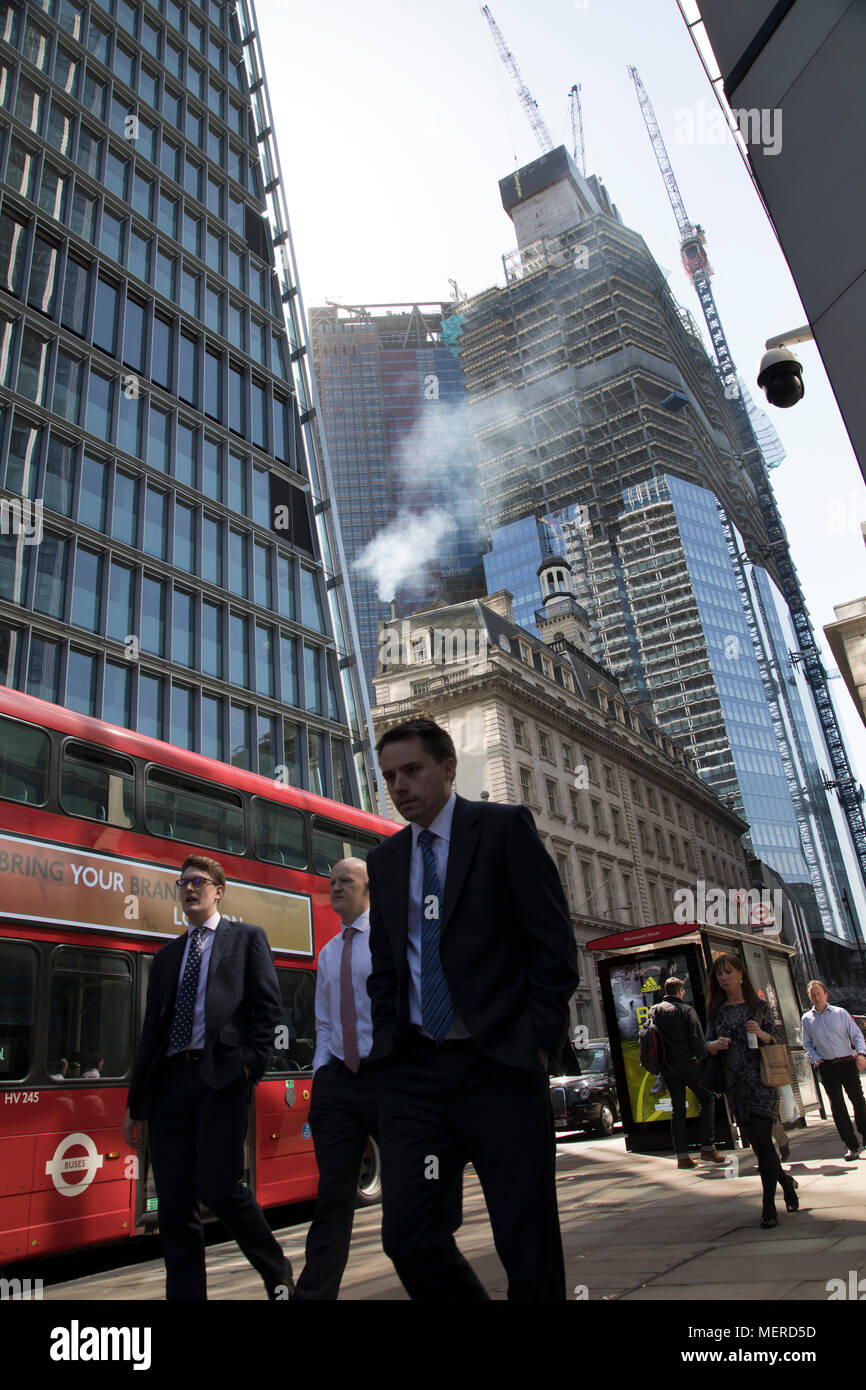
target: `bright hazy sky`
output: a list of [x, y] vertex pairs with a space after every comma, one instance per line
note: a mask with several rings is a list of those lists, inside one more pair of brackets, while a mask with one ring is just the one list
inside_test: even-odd
[[[501, 256], [517, 244], [500, 202], [497, 180], [541, 153], [478, 4], [470, 0], [255, 0], [304, 301], [307, 308], [330, 299], [349, 304], [450, 299], [450, 278], [469, 296], [503, 280]], [[734, 359], [757, 401], [766, 404], [754, 381], [765, 338], [806, 322], [788, 267], [735, 145], [710, 142], [718, 107], [675, 0], [493, 0], [490, 7], [555, 140], [572, 146], [567, 92], [581, 83], [588, 171], [602, 177], [625, 222], [641, 233], [669, 277], [674, 293], [704, 327], [697, 298], [680, 265], [677, 228], [626, 67], [636, 65], [653, 103], [690, 219], [706, 228], [717, 302]], [[816, 347], [810, 342], [797, 349], [804, 364], [805, 399], [791, 410], [769, 412], [789, 455], [771, 476], [827, 670], [835, 669], [821, 629], [834, 618], [833, 606], [866, 594], [866, 550], [858, 524], [866, 515], [866, 490]], [[858, 778], [866, 780], [866, 732], [841, 679], [831, 683]], [[691, 111], [698, 140], [681, 144], [685, 110]]]

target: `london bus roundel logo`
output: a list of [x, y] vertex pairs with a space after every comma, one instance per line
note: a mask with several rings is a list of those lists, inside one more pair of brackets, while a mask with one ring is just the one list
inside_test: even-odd
[[[84, 1191], [94, 1179], [99, 1168], [103, 1166], [103, 1158], [90, 1136], [77, 1131], [61, 1140], [53, 1156], [45, 1165], [45, 1173], [51, 1177], [58, 1192], [62, 1195], [72, 1197]], [[84, 1148], [85, 1156], [66, 1157], [69, 1151], [76, 1148]]]
[[775, 914], [772, 905], [763, 903], [754, 905], [751, 910], [751, 919], [754, 924], [760, 924], [767, 925], [775, 923]]

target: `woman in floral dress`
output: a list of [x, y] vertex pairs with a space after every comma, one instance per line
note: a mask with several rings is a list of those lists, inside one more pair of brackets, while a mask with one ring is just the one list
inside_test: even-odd
[[[726, 1073], [726, 1095], [740, 1130], [755, 1152], [763, 1190], [761, 1229], [776, 1227], [775, 1191], [777, 1183], [782, 1187], [787, 1211], [797, 1211], [796, 1180], [783, 1171], [771, 1136], [779, 1112], [778, 1089], [762, 1084], [760, 1072], [760, 1046], [775, 1042], [772, 1017], [768, 1004], [759, 999], [740, 958], [732, 954], [721, 954], [714, 962], [710, 975], [707, 999], [707, 1052], [723, 1054]], [[759, 1046], [749, 1049], [748, 1034], [756, 1035]]]

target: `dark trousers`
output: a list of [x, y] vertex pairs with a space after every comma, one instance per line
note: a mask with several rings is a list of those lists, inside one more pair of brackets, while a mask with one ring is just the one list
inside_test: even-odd
[[775, 1191], [777, 1183], [782, 1187], [784, 1193], [789, 1196], [794, 1192], [793, 1180], [782, 1168], [772, 1137], [775, 1120], [770, 1116], [754, 1113], [747, 1116], [740, 1125], [757, 1158], [758, 1168], [762, 1183], [762, 1209], [765, 1216], [772, 1217], [775, 1207]]
[[[856, 1150], [862, 1147], [861, 1140], [866, 1142], [866, 1105], [861, 1084], [860, 1073], [853, 1058], [838, 1061], [822, 1062], [818, 1070], [820, 1078], [829, 1099], [832, 1117], [840, 1136], [848, 1149]], [[862, 1139], [858, 1140], [846, 1106], [843, 1091], [847, 1094], [854, 1112], [854, 1121]]]
[[701, 1150], [707, 1151], [715, 1148], [714, 1128], [715, 1112], [715, 1097], [713, 1092], [705, 1088], [701, 1081], [699, 1068], [696, 1062], [682, 1064], [675, 1072], [664, 1070], [662, 1074], [672, 1102], [671, 1130], [674, 1150], [677, 1155], [687, 1155], [688, 1145], [686, 1124], [687, 1110], [686, 1088], [690, 1089], [697, 1098], [700, 1109], [699, 1129]]
[[460, 1219], [453, 1196], [466, 1162], [472, 1161], [484, 1193], [496, 1249], [507, 1273], [509, 1300], [564, 1300], [565, 1276], [555, 1188], [555, 1143], [547, 1075], [543, 1072], [506, 1066], [483, 1055], [472, 1042], [438, 1046], [417, 1037], [383, 1072], [380, 1100], [380, 1135], [383, 1169], [383, 1247], [412, 1299], [432, 1301], [475, 1301], [489, 1297], [453, 1239]]
[[357, 1184], [363, 1153], [369, 1136], [379, 1139], [378, 1108], [380, 1073], [368, 1070], [363, 1063], [355, 1075], [339, 1060], [333, 1059], [315, 1072], [309, 1117], [319, 1174], [316, 1209], [307, 1237], [305, 1266], [297, 1282], [295, 1300], [336, 1300], [348, 1258], [354, 1217]]
[[213, 1090], [200, 1080], [198, 1063], [167, 1059], [155, 1084], [149, 1126], [149, 1147], [158, 1196], [159, 1224], [166, 1270], [166, 1299], [171, 1300], [206, 1300], [205, 1248], [198, 1206], [199, 1198], [226, 1226], [271, 1293], [283, 1278], [284, 1256], [251, 1192], [239, 1183], [243, 1170], [243, 1150], [251, 1088], [244, 1076], [222, 1090]]

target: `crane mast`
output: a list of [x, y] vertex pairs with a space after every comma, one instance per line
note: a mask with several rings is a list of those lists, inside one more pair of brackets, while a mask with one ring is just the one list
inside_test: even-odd
[[554, 143], [539, 110], [538, 105], [524, 81], [516, 60], [505, 42], [504, 37], [488, 6], [483, 4], [480, 8], [489, 25], [500, 56], [510, 74], [525, 112], [543, 153], [553, 150]]
[[[701, 226], [689, 220], [649, 97], [634, 65], [627, 68], [634, 84], [647, 129], [679, 229], [683, 265], [697, 292], [715, 353], [720, 377], [741, 439], [743, 463], [755, 490], [784, 597], [790, 612], [799, 650], [791, 656], [794, 662], [802, 661], [834, 774], [834, 786], [847, 821], [863, 881], [866, 885], [866, 824], [862, 808], [862, 791], [856, 784], [834, 708], [818, 647], [765, 461], [741, 395], [736, 370], [710, 285], [711, 270], [705, 248], [705, 234]], [[854, 936], [861, 940], [859, 927]]]
[[581, 174], [586, 177], [586, 164], [583, 120], [580, 96], [581, 88], [580, 84], [574, 84], [570, 91], [570, 106], [573, 154], [574, 160]]
[[698, 296], [716, 357], [725, 394], [729, 400], [737, 400], [740, 394], [736, 370], [724, 332], [709, 282], [713, 272], [705, 248], [706, 237], [702, 227], [691, 222], [687, 214], [653, 108], [636, 68], [630, 65], [628, 71], [634, 84], [646, 126], [679, 229], [682, 262]]

